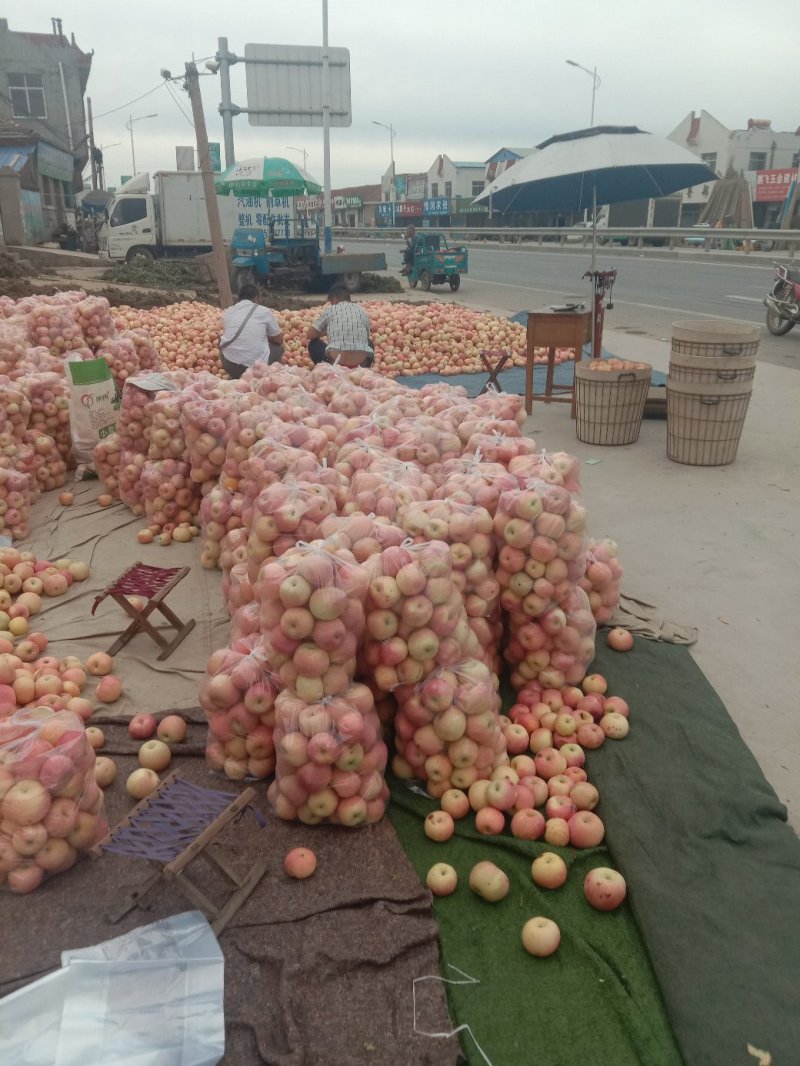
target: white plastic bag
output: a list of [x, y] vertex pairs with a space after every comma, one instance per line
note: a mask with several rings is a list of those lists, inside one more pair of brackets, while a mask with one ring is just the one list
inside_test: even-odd
[[216, 937], [201, 912], [193, 911], [176, 915], [92, 947], [62, 953], [62, 969], [0, 1000], [0, 1062], [22, 1066], [85, 1066], [92, 1062], [108, 1066], [216, 1066], [224, 1055], [224, 959]]
[[72, 441], [72, 455], [79, 468], [93, 469], [95, 446], [116, 430], [116, 423], [119, 406], [119, 395], [108, 364], [104, 359], [92, 359], [87, 361], [67, 360], [67, 372], [71, 384], [70, 397], [70, 421]]

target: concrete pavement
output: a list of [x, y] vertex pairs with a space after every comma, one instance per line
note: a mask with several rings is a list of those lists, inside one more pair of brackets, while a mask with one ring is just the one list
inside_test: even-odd
[[[638, 443], [625, 447], [599, 447], [578, 442], [568, 405], [535, 402], [525, 430], [545, 450], [567, 450], [582, 459], [582, 495], [589, 510], [591, 534], [617, 539], [624, 572], [624, 592], [662, 607], [670, 619], [699, 627], [700, 636], [691, 653], [726, 705], [741, 734], [782, 802], [788, 806], [793, 827], [800, 831], [800, 731], [797, 720], [800, 685], [800, 569], [797, 558], [800, 517], [800, 377], [790, 369], [760, 363], [736, 461], [725, 467], [694, 467], [673, 463], [666, 456], [666, 420], [644, 420]], [[606, 330], [603, 345], [616, 356], [645, 361], [667, 372], [670, 344]], [[681, 769], [676, 766], [676, 787], [681, 787]]]

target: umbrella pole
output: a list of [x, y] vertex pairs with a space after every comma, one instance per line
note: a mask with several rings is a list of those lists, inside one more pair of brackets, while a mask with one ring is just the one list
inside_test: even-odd
[[598, 296], [596, 270], [596, 260], [597, 238], [596, 230], [597, 224], [596, 197], [596, 182], [593, 175], [592, 200], [592, 244], [591, 277], [593, 300], [592, 307], [591, 358], [599, 358], [599, 353], [596, 348], [598, 317], [601, 313], [599, 302], [602, 297]]

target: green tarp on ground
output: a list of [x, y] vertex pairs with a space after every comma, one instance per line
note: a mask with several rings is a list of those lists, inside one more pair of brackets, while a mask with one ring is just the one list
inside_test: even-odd
[[[469, 1025], [484, 1054], [465, 1033], [461, 1042], [470, 1063], [498, 1066], [558, 1066], [569, 1063], [659, 1066], [684, 1061], [689, 1066], [747, 1066], [756, 1062], [746, 1045], [771, 1052], [774, 1066], [800, 1061], [800, 843], [785, 822], [785, 813], [722, 704], [684, 647], [638, 640], [632, 653], [620, 656], [603, 647], [593, 667], [609, 676], [610, 690], [630, 701], [632, 729], [627, 739], [588, 754], [589, 777], [599, 788], [609, 847], [583, 852], [560, 850], [571, 868], [566, 885], [554, 893], [538, 889], [530, 879], [530, 859], [550, 846], [477, 834], [471, 817], [457, 824], [456, 838], [440, 845], [425, 838], [420, 821], [436, 804], [394, 781], [390, 819], [423, 880], [432, 863], [445, 860], [457, 868], [461, 882], [455, 895], [436, 902], [445, 977], [454, 965], [481, 983], [447, 986], [454, 1024]], [[618, 866], [629, 884], [629, 902], [612, 914], [596, 914], [582, 899], [584, 872], [596, 865]], [[562, 946], [553, 958], [529, 958], [520, 945], [520, 930], [526, 919], [538, 913], [555, 919], [562, 929]], [[507, 900], [491, 906], [473, 895], [466, 884], [470, 867], [484, 858], [496, 862], [512, 879]]]

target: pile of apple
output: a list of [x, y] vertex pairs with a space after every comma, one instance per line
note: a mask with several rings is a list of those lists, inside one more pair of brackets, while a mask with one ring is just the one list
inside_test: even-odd
[[618, 559], [618, 546], [615, 541], [608, 538], [597, 540], [590, 538], [587, 545], [585, 574], [579, 581], [580, 586], [586, 591], [591, 609], [597, 623], [602, 624], [608, 623], [620, 600], [620, 585], [623, 571]]
[[92, 354], [91, 358], [101, 358], [105, 360], [109, 367], [113, 379], [118, 390], [122, 390], [127, 379], [135, 377], [140, 371], [136, 347], [131, 339], [116, 337], [109, 337], [101, 342]]
[[106, 493], [111, 495], [115, 499], [119, 499], [119, 470], [122, 454], [120, 448], [120, 439], [118, 433], [112, 433], [96, 444], [93, 452], [95, 469], [104, 486]]
[[495, 770], [508, 764], [507, 746], [499, 722], [500, 704], [491, 673], [486, 664], [476, 659], [465, 659], [444, 668], [436, 669], [410, 692], [403, 691], [398, 696], [398, 712], [395, 719], [397, 752], [392, 765], [394, 772], [403, 779], [415, 777], [426, 780], [428, 793], [438, 799], [454, 788], [467, 790], [478, 780], [488, 781]]
[[353, 684], [338, 695], [307, 702], [289, 689], [281, 692], [276, 701], [275, 743], [277, 755], [275, 780], [268, 790], [268, 796], [278, 817], [313, 825], [325, 822], [350, 827], [377, 822], [383, 817], [389, 793], [384, 778], [388, 752], [381, 738], [381, 726], [375, 710], [372, 693], [365, 684]]
[[506, 649], [506, 659], [513, 664], [512, 684], [517, 689], [542, 674], [544, 684], [552, 687], [579, 682], [594, 654], [594, 620], [586, 597], [577, 584], [585, 571], [585, 543], [586, 511], [566, 488], [534, 479], [520, 482], [520, 488], [503, 493], [493, 522], [499, 548], [497, 578], [502, 588], [501, 605], [509, 615], [510, 639]]
[[461, 592], [470, 626], [487, 660], [496, 673], [500, 663], [493, 661], [492, 650], [499, 647], [500, 635], [499, 585], [494, 576], [495, 541], [492, 535], [493, 527], [492, 515], [483, 507], [446, 500], [434, 500], [410, 504], [402, 514], [401, 525], [417, 544], [437, 539], [445, 542], [450, 550], [453, 583]]
[[142, 372], [154, 371], [162, 369], [161, 361], [151, 337], [147, 330], [140, 328], [135, 328], [127, 330], [121, 330], [119, 337], [131, 341], [134, 346], [139, 367]]
[[244, 495], [222, 487], [217, 483], [200, 502], [199, 521], [201, 533], [201, 565], [208, 570], [218, 567], [222, 549], [222, 543], [226, 535], [236, 530], [241, 530], [246, 545], [247, 532], [243, 529], [243, 519]]
[[20, 462], [19, 468], [22, 472], [31, 474], [34, 495], [63, 486], [66, 480], [66, 464], [53, 438], [45, 433], [32, 429], [22, 431], [18, 436], [21, 445], [27, 445], [32, 453], [26, 463]]
[[47, 877], [67, 870], [75, 863], [80, 852], [90, 850], [106, 835], [108, 827], [102, 814], [103, 795], [94, 778], [95, 753], [85, 734], [81, 719], [68, 711], [54, 711], [45, 705], [14, 712], [0, 721], [0, 881], [17, 893], [32, 892]]
[[483, 507], [494, 517], [498, 506], [501, 493], [508, 490], [516, 490], [519, 485], [519, 480], [500, 463], [488, 463], [476, 454], [449, 460], [443, 464], [439, 477], [439, 485], [434, 494], [436, 499], [451, 500], [458, 503]]
[[222, 588], [223, 598], [228, 612], [231, 616], [241, 607], [254, 601], [254, 592], [248, 574], [248, 568], [246, 559], [232, 565], [223, 578]]
[[29, 428], [45, 434], [53, 439], [64, 462], [70, 463], [71, 441], [69, 414], [69, 387], [64, 378], [55, 373], [42, 371], [25, 375], [21, 380], [22, 387], [30, 403], [31, 409], [29, 421]]
[[286, 480], [268, 485], [256, 498], [253, 504], [251, 525], [247, 546], [250, 579], [254, 587], [259, 579], [259, 570], [266, 560], [283, 555], [300, 541], [309, 542], [316, 538], [320, 522], [327, 516], [336, 513], [336, 502], [330, 491], [324, 486], [302, 480], [298, 481], [287, 475]]
[[[525, 327], [493, 315], [449, 304], [423, 305], [366, 301], [362, 304], [370, 316], [376, 351], [375, 371], [386, 377], [427, 373], [454, 374], [482, 371], [480, 351], [510, 350], [513, 365], [524, 366], [526, 348]], [[219, 362], [218, 341], [221, 330], [220, 310], [207, 305], [187, 301], [145, 311], [122, 306], [111, 310], [119, 330], [143, 329], [147, 331], [165, 367], [203, 370], [225, 378]], [[318, 307], [293, 311], [276, 309], [285, 338], [287, 366], [307, 368], [310, 364], [306, 346], [306, 331], [323, 309]], [[555, 357], [559, 363], [575, 357], [571, 350], [559, 349]], [[538, 362], [546, 362], [547, 350], [543, 349], [536, 356]]]
[[237, 640], [230, 646], [214, 652], [207, 663], [206, 678], [201, 689], [200, 702], [210, 723], [206, 754], [209, 764], [234, 781], [248, 777], [264, 779], [275, 771], [275, 750], [273, 736], [275, 724], [275, 700], [281, 686], [272, 670], [258, 632]]
[[73, 304], [76, 321], [87, 344], [93, 348], [98, 348], [115, 335], [116, 331], [109, 303], [106, 298], [89, 295], [85, 295]]
[[33, 491], [33, 484], [30, 475], [18, 472], [11, 460], [4, 458], [0, 460], [0, 536], [9, 536], [14, 540], [24, 539], [28, 535], [29, 529], [31, 499]]
[[199, 487], [191, 481], [189, 464], [175, 459], [154, 460], [143, 463], [140, 476], [145, 518], [150, 528], [164, 534], [171, 534], [180, 524], [191, 524], [200, 507], [200, 496]]
[[181, 412], [181, 423], [186, 443], [192, 481], [201, 487], [204, 496], [208, 493], [220, 477], [226, 458], [227, 444], [236, 421], [237, 410], [246, 404], [246, 395], [242, 393], [226, 392], [219, 390], [216, 395], [198, 398], [183, 405]]

